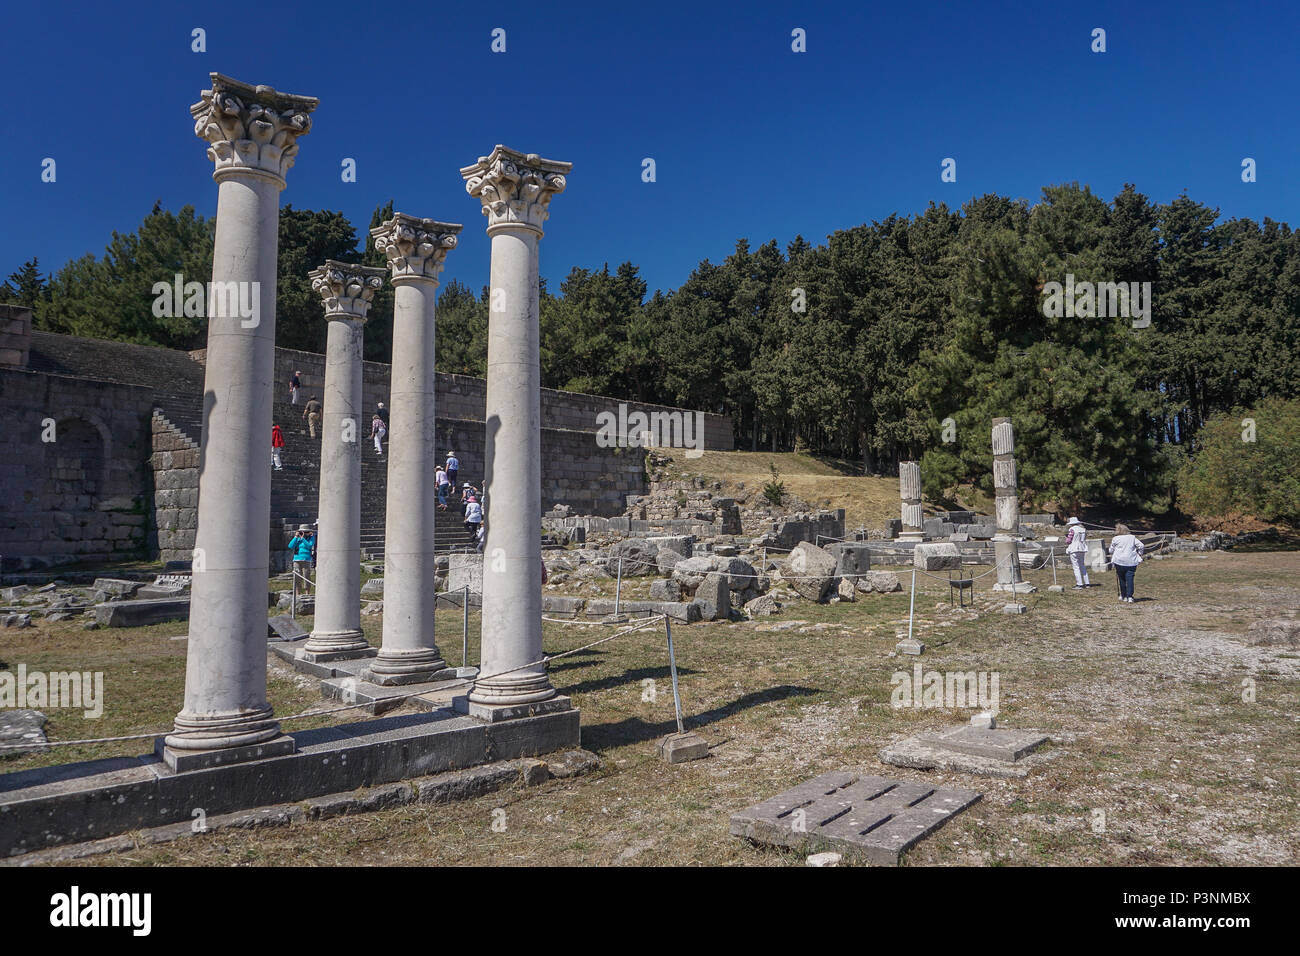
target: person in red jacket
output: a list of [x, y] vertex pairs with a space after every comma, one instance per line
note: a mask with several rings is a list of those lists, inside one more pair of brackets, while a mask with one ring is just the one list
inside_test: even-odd
[[275, 470], [282, 470], [281, 451], [285, 443], [281, 429], [278, 424], [273, 424], [271, 440], [272, 448], [272, 459]]

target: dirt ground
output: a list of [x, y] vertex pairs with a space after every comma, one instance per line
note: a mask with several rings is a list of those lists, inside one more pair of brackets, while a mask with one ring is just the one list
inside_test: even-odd
[[[928, 648], [920, 659], [894, 656], [898, 632], [906, 629], [908, 594], [867, 595], [851, 605], [798, 605], [760, 622], [681, 625], [674, 629], [687, 722], [712, 745], [708, 759], [671, 767], [656, 759], [655, 741], [674, 727], [663, 628], [651, 628], [553, 662], [552, 681], [582, 712], [583, 746], [600, 754], [604, 765], [595, 774], [444, 806], [416, 806], [252, 832], [223, 831], [86, 860], [85, 865], [431, 864], [726, 865], [804, 865], [804, 856], [751, 846], [728, 834], [728, 815], [826, 770], [846, 769], [978, 789], [984, 798], [906, 855], [905, 865], [1061, 865], [1294, 864], [1300, 857], [1300, 647], [1253, 645], [1245, 632], [1251, 621], [1300, 609], [1300, 553], [1178, 555], [1140, 567], [1135, 605], [1117, 603], [1113, 576], [1097, 574], [1093, 590], [1049, 595], [1050, 571], [1027, 575], [1039, 588], [1022, 616], [996, 614], [1006, 598], [981, 591], [978, 616], [949, 612], [945, 585], [925, 577], [917, 598], [918, 628]], [[891, 707], [892, 675], [919, 662], [928, 671], [996, 671], [1000, 680], [999, 725], [1048, 732], [1050, 758], [1022, 780], [886, 767], [876, 757], [882, 746], [915, 732], [965, 723], [973, 710]], [[0, 659], [83, 668], [87, 645], [111, 668], [104, 729], [166, 727], [181, 698], [184, 645], [158, 633], [54, 631], [57, 625], [4, 636]], [[315, 704], [311, 686], [275, 671], [271, 696], [280, 714]], [[546, 649], [553, 654], [610, 633], [602, 628], [546, 624]], [[460, 617], [451, 611], [438, 623], [445, 656], [460, 663]], [[85, 734], [86, 721], [58, 718], [50, 725], [55, 740]], [[53, 761], [42, 755], [0, 761], [3, 770]], [[77, 753], [77, 759], [148, 748], [120, 747]], [[365, 618], [372, 641], [378, 641], [378, 618]], [[492, 829], [497, 809], [505, 811], [505, 831]]]

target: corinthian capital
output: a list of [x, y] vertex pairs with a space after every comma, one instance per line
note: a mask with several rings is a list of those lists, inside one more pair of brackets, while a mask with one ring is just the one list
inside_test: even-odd
[[375, 294], [381, 287], [386, 270], [378, 267], [370, 267], [327, 260], [324, 264], [309, 273], [313, 289], [321, 296], [327, 319], [341, 318], [364, 321]]
[[286, 171], [293, 165], [298, 151], [297, 138], [308, 133], [311, 125], [309, 114], [320, 102], [315, 98], [281, 93], [266, 85], [252, 86], [217, 73], [211, 73], [212, 88], [201, 94], [202, 100], [189, 108], [195, 121], [195, 134], [209, 143], [208, 156], [217, 165], [213, 177], [219, 180], [228, 173], [249, 172], [273, 176], [283, 188]]
[[536, 154], [524, 154], [498, 144], [489, 156], [480, 157], [476, 164], [461, 169], [468, 193], [482, 201], [482, 212], [489, 219], [488, 234], [498, 227], [517, 226], [530, 228], [541, 234], [543, 223], [548, 219], [550, 198], [566, 189], [566, 175], [572, 168], [571, 163], [543, 159]]
[[377, 249], [386, 255], [394, 284], [422, 279], [435, 281], [443, 269], [447, 252], [457, 244], [462, 225], [419, 218], [396, 212], [393, 217], [369, 231]]

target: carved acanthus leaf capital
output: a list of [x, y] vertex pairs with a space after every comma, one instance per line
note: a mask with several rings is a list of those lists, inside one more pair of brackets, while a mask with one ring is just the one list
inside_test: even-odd
[[328, 260], [324, 264], [309, 273], [313, 289], [320, 295], [324, 306], [326, 318], [332, 319], [337, 318], [364, 321], [375, 294], [382, 286], [386, 270], [378, 267], [370, 267]]
[[281, 93], [268, 86], [252, 86], [216, 73], [211, 73], [212, 89], [203, 92], [201, 101], [190, 108], [195, 122], [195, 134], [209, 143], [208, 156], [216, 165], [214, 177], [219, 178], [225, 173], [239, 171], [254, 171], [276, 177], [282, 185], [287, 171], [294, 163], [298, 150], [297, 139], [311, 130], [310, 112], [320, 103], [316, 98]]
[[443, 269], [447, 253], [456, 246], [463, 225], [419, 218], [396, 212], [393, 217], [370, 231], [377, 249], [386, 255], [394, 283], [424, 278], [435, 281]]
[[526, 154], [498, 145], [489, 156], [480, 157], [477, 163], [461, 169], [468, 193], [481, 201], [483, 214], [489, 218], [488, 231], [507, 225], [526, 226], [541, 234], [543, 224], [548, 217], [551, 198], [566, 188], [566, 174], [571, 171], [572, 163], [544, 159], [536, 154]]

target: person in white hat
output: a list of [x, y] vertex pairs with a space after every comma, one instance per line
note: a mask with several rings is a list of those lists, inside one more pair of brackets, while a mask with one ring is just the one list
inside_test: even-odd
[[1077, 517], [1070, 517], [1067, 523], [1066, 550], [1074, 575], [1077, 584], [1071, 589], [1080, 590], [1091, 587], [1086, 563], [1088, 548], [1086, 542], [1086, 530]]

